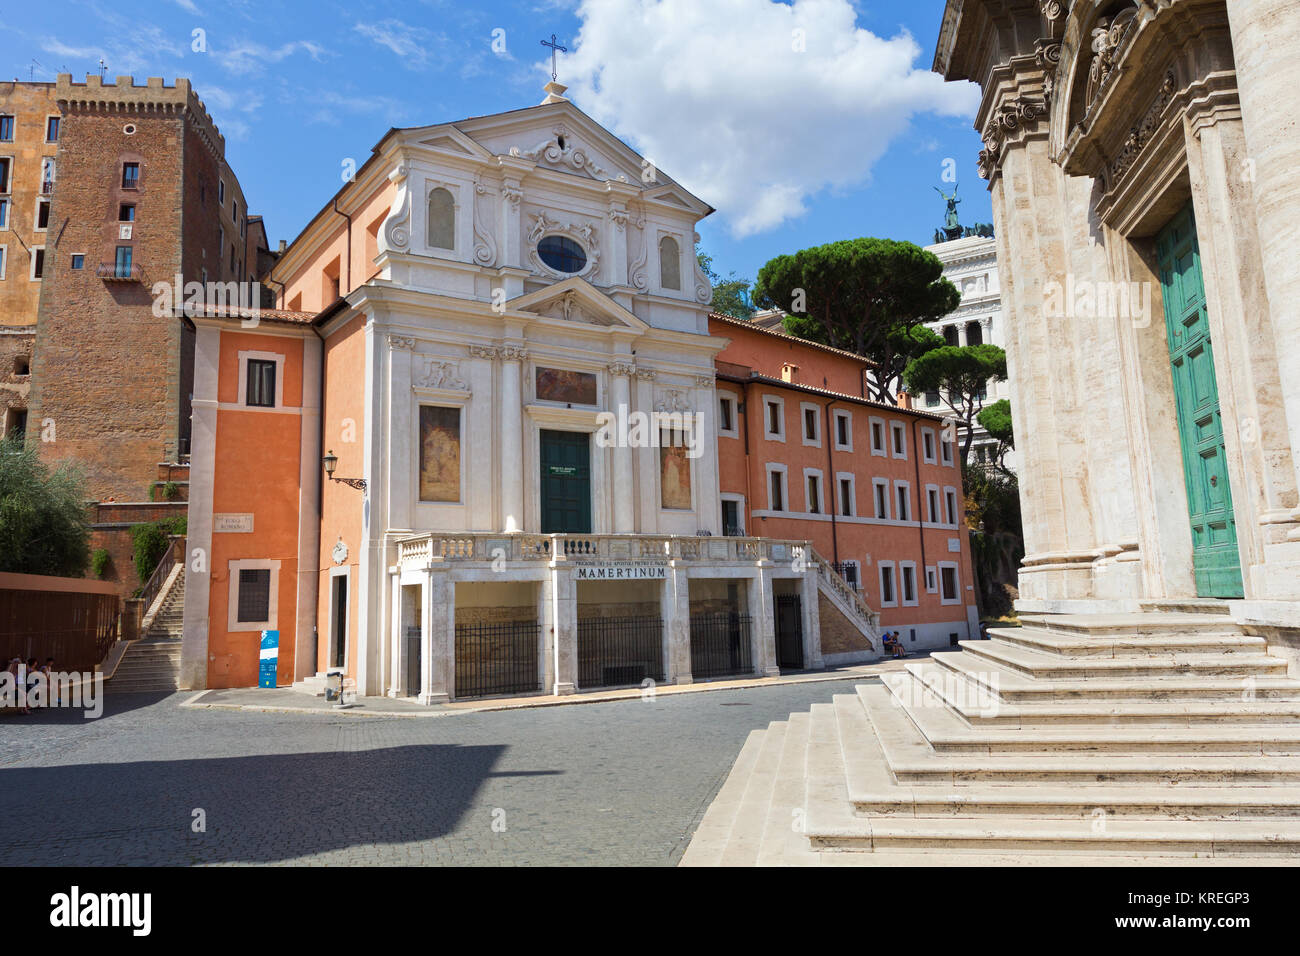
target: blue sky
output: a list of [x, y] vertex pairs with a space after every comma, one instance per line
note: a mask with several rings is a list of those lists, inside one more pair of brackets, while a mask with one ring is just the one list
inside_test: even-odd
[[365, 1], [154, 0], [126, 7], [111, 3], [54, 0], [39, 4], [6, 3], [0, 15], [0, 75], [48, 81], [64, 70], [81, 79], [104, 59], [107, 75], [190, 77], [227, 139], [227, 152], [255, 213], [264, 214], [272, 242], [293, 237], [338, 188], [344, 161], [362, 162], [388, 127], [423, 125], [536, 104], [549, 77], [549, 54], [539, 41], [554, 32], [569, 50], [557, 67], [573, 101], [719, 210], [701, 225], [702, 242], [720, 272], [752, 276], [771, 256], [838, 239], [870, 234], [928, 243], [945, 210], [933, 187], [942, 185], [946, 160], [959, 178], [963, 223], [991, 221], [989, 197], [974, 168], [980, 142], [970, 125], [977, 98], [969, 84], [943, 84], [929, 73], [944, 0], [600, 0], [378, 3]]

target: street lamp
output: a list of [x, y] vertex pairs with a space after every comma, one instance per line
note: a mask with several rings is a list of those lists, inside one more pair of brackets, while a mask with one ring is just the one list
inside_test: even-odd
[[325, 472], [328, 478], [333, 481], [338, 481], [358, 490], [366, 491], [367, 487], [367, 482], [363, 479], [345, 478], [336, 478], [334, 475], [338, 462], [338, 458], [330, 449], [322, 459]]

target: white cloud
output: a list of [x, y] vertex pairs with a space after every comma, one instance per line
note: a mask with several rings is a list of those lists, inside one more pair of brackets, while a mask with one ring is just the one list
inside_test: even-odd
[[403, 65], [414, 68], [425, 65], [432, 50], [446, 44], [446, 37], [396, 19], [390, 18], [372, 24], [359, 22], [354, 26], [356, 32], [378, 44], [387, 48], [403, 60]]
[[246, 74], [261, 73], [268, 64], [278, 63], [299, 52], [303, 52], [319, 63], [327, 52], [323, 47], [311, 41], [293, 41], [274, 48], [254, 42], [244, 42], [223, 50], [213, 49], [212, 53], [222, 67], [233, 73]]
[[[807, 198], [824, 189], [852, 187], [867, 181], [874, 164], [918, 112], [967, 117], [977, 108], [978, 91], [970, 84], [948, 84], [917, 62], [922, 49], [906, 32], [887, 40], [857, 27], [849, 0], [794, 0], [793, 5], [757, 0], [583, 0], [578, 12], [582, 28], [561, 68], [561, 81], [570, 84], [573, 100], [592, 116], [634, 144], [669, 175], [717, 208], [737, 238], [768, 230], [805, 212]], [[805, 51], [795, 50], [801, 29]]]

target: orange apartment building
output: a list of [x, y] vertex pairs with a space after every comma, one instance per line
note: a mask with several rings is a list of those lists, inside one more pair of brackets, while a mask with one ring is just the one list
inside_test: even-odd
[[[941, 416], [907, 407], [890, 406], [865, 397], [872, 363], [863, 357], [802, 340], [728, 316], [712, 314], [709, 331], [730, 341], [717, 357], [719, 409], [718, 454], [724, 533], [811, 540], [817, 552], [830, 558], [845, 579], [878, 613], [885, 630], [899, 630], [906, 647], [940, 648], [977, 635], [978, 623], [960, 469]], [[821, 640], [828, 663], [840, 661], [824, 623]]]

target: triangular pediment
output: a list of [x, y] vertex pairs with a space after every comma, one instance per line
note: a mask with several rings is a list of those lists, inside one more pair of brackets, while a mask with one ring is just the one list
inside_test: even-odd
[[562, 322], [642, 333], [648, 331], [649, 326], [630, 311], [580, 277], [574, 277], [510, 300], [508, 304], [512, 310], [531, 313], [540, 317]]

